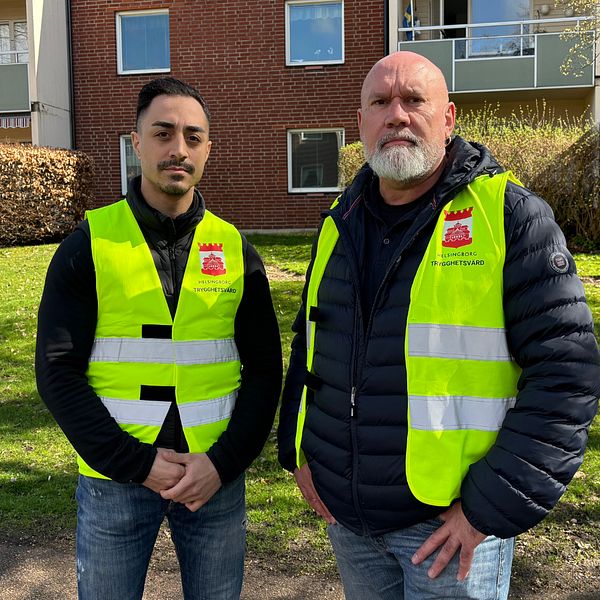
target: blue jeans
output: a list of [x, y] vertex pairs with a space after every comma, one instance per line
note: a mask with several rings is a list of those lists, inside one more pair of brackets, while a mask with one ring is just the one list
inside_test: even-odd
[[412, 565], [411, 557], [427, 538], [443, 524], [441, 520], [433, 519], [377, 537], [359, 536], [338, 524], [328, 526], [328, 533], [333, 547], [347, 600], [446, 600], [450, 599], [505, 600], [508, 596], [514, 544], [514, 539], [505, 540], [490, 536], [476, 548], [468, 577], [462, 582], [457, 581], [458, 563], [458, 552], [438, 578], [430, 579], [426, 572], [432, 564], [437, 552], [419, 565]]
[[225, 485], [203, 506], [196, 512], [189, 511], [184, 505], [162, 499], [160, 495], [139, 484], [122, 484], [107, 480], [80, 476], [76, 496], [78, 502], [77, 549], [77, 566], [78, 596], [80, 600], [141, 600], [148, 566], [160, 526], [165, 516], [168, 520], [180, 567], [184, 596], [185, 600], [239, 600], [242, 585], [246, 527], [245, 514], [245, 482], [243, 474], [235, 481]]

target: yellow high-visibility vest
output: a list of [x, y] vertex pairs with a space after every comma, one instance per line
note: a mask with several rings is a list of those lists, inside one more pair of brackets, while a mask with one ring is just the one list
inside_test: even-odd
[[[85, 213], [90, 227], [98, 306], [98, 316], [94, 342], [87, 372], [89, 383], [122, 429], [143, 442], [152, 444], [157, 437], [171, 404], [168, 399], [174, 395], [190, 452], [206, 452], [225, 430], [234, 407], [241, 378], [240, 360], [234, 338], [234, 320], [243, 293], [244, 267], [241, 235], [233, 226], [207, 211], [195, 231], [183, 279], [175, 317], [171, 316], [150, 250], [127, 202], [123, 201]], [[104, 477], [78, 457], [80, 473], [94, 477]], [[157, 327], [171, 334], [152, 338]], [[152, 389], [151, 399], [144, 398], [144, 389]]]
[[[415, 497], [428, 505], [446, 506], [460, 496], [460, 487], [470, 465], [482, 458], [494, 443], [506, 413], [514, 404], [520, 372], [507, 347], [503, 306], [503, 268], [505, 259], [504, 196], [507, 180], [518, 182], [509, 172], [493, 176], [481, 175], [461, 191], [442, 211], [411, 287], [405, 346], [408, 399], [408, 433], [406, 457], [406, 473], [409, 486]], [[327, 264], [340, 235], [332, 218], [328, 217], [324, 223], [319, 238], [307, 295], [307, 369], [312, 373], [316, 323], [309, 321], [310, 309], [318, 306], [318, 290]], [[296, 443], [298, 466], [304, 462], [301, 445], [306, 409], [306, 387], [299, 410]]]

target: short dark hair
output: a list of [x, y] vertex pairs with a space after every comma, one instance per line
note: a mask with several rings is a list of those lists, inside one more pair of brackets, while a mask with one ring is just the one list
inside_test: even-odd
[[136, 128], [138, 127], [140, 118], [147, 109], [155, 97], [160, 95], [181, 96], [188, 96], [194, 98], [202, 107], [210, 124], [211, 115], [205, 100], [199, 92], [193, 87], [173, 77], [163, 77], [151, 81], [143, 86], [138, 95], [136, 115]]

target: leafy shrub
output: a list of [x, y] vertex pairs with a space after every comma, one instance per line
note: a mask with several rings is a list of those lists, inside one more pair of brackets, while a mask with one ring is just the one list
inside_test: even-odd
[[80, 152], [59, 149], [43, 148], [12, 144], [0, 144], [0, 246], [11, 246], [54, 241], [66, 236], [82, 218], [85, 210], [92, 203], [93, 166], [90, 157]]
[[350, 184], [356, 174], [365, 161], [363, 151], [362, 143], [359, 141], [341, 147], [338, 162], [338, 168], [340, 183], [340, 187], [345, 187]]
[[[553, 209], [557, 221], [571, 242], [580, 249], [590, 250], [600, 248], [600, 129], [583, 118], [571, 119], [557, 117], [543, 104], [522, 108], [508, 117], [499, 116], [499, 106], [485, 106], [482, 110], [465, 112], [459, 115], [455, 132], [467, 140], [476, 141], [485, 145], [505, 168], [511, 169], [524, 185], [546, 200]], [[348, 185], [364, 161], [361, 142], [356, 142], [343, 148], [340, 157], [340, 170], [342, 185]]]

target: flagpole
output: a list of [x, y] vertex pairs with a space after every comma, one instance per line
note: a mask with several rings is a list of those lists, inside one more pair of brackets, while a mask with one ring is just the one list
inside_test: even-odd
[[414, 4], [413, 0], [410, 0], [411, 18], [412, 36], [412, 40], [414, 41], [416, 40], [415, 31], [414, 26], [415, 28], [415, 19]]

